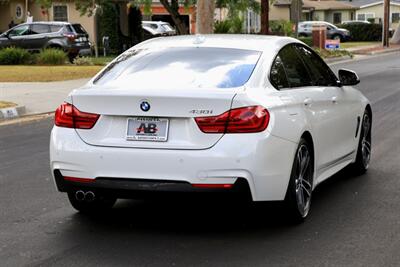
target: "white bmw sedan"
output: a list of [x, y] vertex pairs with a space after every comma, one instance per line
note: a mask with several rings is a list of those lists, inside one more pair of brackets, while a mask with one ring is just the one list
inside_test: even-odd
[[236, 192], [239, 188], [250, 193], [253, 201], [285, 201], [292, 218], [301, 222], [309, 213], [313, 189], [320, 183], [348, 165], [360, 175], [368, 169], [371, 152], [371, 132], [372, 112], [368, 100], [352, 86], [360, 82], [358, 76], [350, 70], [340, 69], [337, 77], [314, 51], [298, 40], [285, 37], [238, 35], [206, 35], [173, 37], [155, 39], [139, 44], [119, 56], [82, 88], [73, 91], [55, 113], [55, 125], [51, 133], [50, 150], [50, 162], [57, 189], [68, 194], [72, 206], [82, 212], [97, 211], [112, 207], [117, 198], [134, 198], [143, 192], [156, 191], [179, 192]]

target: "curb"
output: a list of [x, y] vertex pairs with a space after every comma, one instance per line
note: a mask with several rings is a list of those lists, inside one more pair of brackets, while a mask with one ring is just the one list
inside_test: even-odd
[[328, 64], [333, 63], [335, 63], [341, 61], [345, 61], [353, 59], [353, 58], [355, 58], [348, 55], [344, 56], [331, 58], [327, 58], [323, 60]]
[[19, 105], [15, 107], [5, 108], [0, 109], [0, 121], [18, 118], [26, 114], [26, 107], [22, 105]]
[[353, 51], [352, 53], [360, 55], [375, 55], [389, 53], [395, 52], [399, 52], [400, 50], [400, 48], [389, 48], [381, 50], [367, 52]]

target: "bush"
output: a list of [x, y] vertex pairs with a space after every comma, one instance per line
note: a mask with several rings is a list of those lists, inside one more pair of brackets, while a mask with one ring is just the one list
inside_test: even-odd
[[222, 21], [216, 21], [214, 25], [214, 33], [229, 33], [231, 28], [231, 21], [229, 20], [226, 20]]
[[73, 64], [80, 66], [90, 66], [94, 65], [94, 64], [91, 58], [87, 57], [81, 57], [80, 56], [76, 57], [73, 61]]
[[300, 37], [297, 39], [303, 42], [307, 45], [311, 47], [313, 46], [313, 44], [312, 37]]
[[40, 52], [37, 56], [37, 62], [38, 64], [47, 65], [64, 65], [67, 59], [67, 54], [63, 51], [59, 49], [51, 48], [47, 49], [45, 49]]
[[292, 22], [284, 20], [271, 20], [269, 26], [270, 24], [270, 29], [273, 35], [290, 36], [293, 34], [293, 26]]
[[104, 1], [104, 5], [102, 5], [102, 13], [99, 17], [97, 21], [99, 34], [98, 35], [98, 44], [102, 44], [102, 39], [105, 35], [109, 37], [109, 53], [114, 53], [119, 54], [121, 50], [120, 40], [122, 38], [119, 34], [119, 29], [118, 25], [119, 21], [118, 10], [115, 4], [111, 1]]
[[0, 65], [12, 65], [29, 64], [32, 59], [32, 55], [27, 51], [23, 49], [11, 47], [12, 48], [8, 48], [0, 49]]
[[340, 25], [337, 27], [344, 28], [350, 31], [350, 36], [351, 34], [352, 41], [381, 41], [382, 35], [382, 25], [380, 24], [347, 24], [343, 25]]
[[244, 21], [241, 17], [237, 16], [238, 17], [232, 17], [234, 18], [230, 19], [231, 27], [230, 32], [236, 34], [244, 33], [243, 32], [243, 27]]

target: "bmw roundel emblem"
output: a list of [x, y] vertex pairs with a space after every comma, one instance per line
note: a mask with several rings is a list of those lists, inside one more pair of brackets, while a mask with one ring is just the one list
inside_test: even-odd
[[142, 111], [146, 112], [150, 110], [150, 105], [147, 101], [143, 101], [142, 103], [141, 101], [140, 107]]

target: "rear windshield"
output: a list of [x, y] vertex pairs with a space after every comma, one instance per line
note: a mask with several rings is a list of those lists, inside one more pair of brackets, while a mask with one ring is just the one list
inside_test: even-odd
[[164, 30], [167, 31], [174, 31], [174, 30], [170, 24], [163, 24], [161, 25]]
[[249, 79], [262, 52], [249, 50], [218, 48], [166, 48], [157, 50], [134, 50], [126, 52], [119, 57], [97, 76], [94, 82], [99, 85], [122, 86], [139, 86], [147, 88], [182, 88], [186, 89], [195, 88], [229, 88], [243, 86]]
[[74, 29], [76, 33], [81, 34], [85, 34], [87, 33], [83, 27], [81, 26], [83, 25], [77, 24], [72, 24], [72, 26]]

